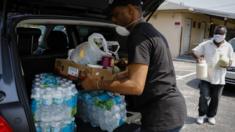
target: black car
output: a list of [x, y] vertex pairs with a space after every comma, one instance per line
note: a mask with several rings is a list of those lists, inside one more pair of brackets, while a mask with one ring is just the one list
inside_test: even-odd
[[[66, 58], [68, 50], [75, 47], [86, 40], [88, 35], [94, 32], [98, 32], [104, 35], [109, 40], [115, 40], [122, 44], [124, 39], [118, 35], [115, 30], [116, 25], [112, 24], [110, 20], [109, 6], [113, 0], [39, 0], [0, 0], [0, 11], [1, 15], [0, 20], [1, 28], [0, 33], [0, 125], [0, 131], [8, 132], [6, 131], [11, 130], [18, 132], [30, 132], [35, 131], [35, 128], [33, 119], [29, 104], [32, 84], [32, 80], [35, 74], [49, 72], [53, 72], [55, 59], [58, 58]], [[145, 18], [149, 19], [153, 13], [164, 0], [144, 0], [143, 11]], [[57, 45], [47, 54], [41, 54], [45, 51], [49, 50], [46, 41], [47, 37], [52, 32], [60, 32], [61, 36], [59, 35], [54, 38]], [[120, 53], [125, 52], [125, 47], [121, 45]], [[64, 47], [58, 46], [63, 42]]]

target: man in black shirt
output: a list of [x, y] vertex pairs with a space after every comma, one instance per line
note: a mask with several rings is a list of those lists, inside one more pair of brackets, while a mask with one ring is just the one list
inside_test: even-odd
[[82, 82], [82, 86], [87, 90], [96, 90], [102, 88], [102, 89], [127, 95], [135, 95], [136, 104], [140, 109], [142, 115], [141, 124], [141, 132], [179, 132], [183, 125], [186, 115], [186, 108], [185, 101], [182, 95], [179, 91], [176, 85], [176, 78], [171, 56], [166, 39], [150, 24], [142, 20], [141, 5], [141, 0], [114, 0], [112, 7], [112, 21], [119, 25], [127, 27], [130, 32], [127, 42], [128, 48], [128, 60], [129, 62], [127, 71], [117, 74], [114, 81], [108, 81], [96, 80], [89, 76]]

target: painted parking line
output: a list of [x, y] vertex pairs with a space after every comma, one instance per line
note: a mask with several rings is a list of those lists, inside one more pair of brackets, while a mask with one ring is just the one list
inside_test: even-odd
[[175, 70], [176, 72], [180, 72], [184, 71], [182, 72], [187, 71], [185, 72], [189, 71], [187, 72], [192, 71], [196, 71], [193, 69], [187, 69], [183, 70], [181, 69], [179, 70]]
[[194, 72], [181, 76], [177, 76], [176, 80], [180, 80], [185, 78], [196, 74], [196, 72]]

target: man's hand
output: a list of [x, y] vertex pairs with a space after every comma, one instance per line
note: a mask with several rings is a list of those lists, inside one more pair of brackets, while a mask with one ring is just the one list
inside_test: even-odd
[[113, 75], [113, 81], [117, 80], [121, 80], [129, 78], [128, 77], [128, 70], [114, 74]]
[[226, 66], [222, 66], [220, 65], [221, 68], [226, 68], [226, 69], [230, 67], [231, 67], [232, 63], [232, 60], [230, 60], [228, 65]]
[[201, 63], [204, 58], [202, 57], [200, 57], [196, 59], [196, 61], [197, 63]]
[[228, 65], [224, 66], [220, 65], [221, 68], [226, 68], [226, 69], [230, 67], [230, 65]]
[[230, 67], [228, 66], [219, 66], [222, 68], [226, 68], [226, 69]]
[[197, 63], [201, 63], [202, 60], [204, 60], [204, 56], [202, 55], [200, 56], [193, 52], [192, 54], [194, 58], [195, 58]]
[[[148, 69], [148, 65], [144, 64], [130, 64], [128, 67], [128, 71], [119, 74], [114, 75], [117, 77], [115, 77], [114, 81], [102, 81], [100, 84], [101, 87], [102, 85], [102, 89], [117, 93], [128, 95], [141, 95], [144, 90], [146, 78], [147, 78]], [[115, 75], [119, 75], [117, 76]]]

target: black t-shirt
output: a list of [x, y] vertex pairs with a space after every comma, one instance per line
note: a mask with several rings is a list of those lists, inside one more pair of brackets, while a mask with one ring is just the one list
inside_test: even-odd
[[141, 107], [142, 118], [141, 122], [143, 127], [152, 127], [155, 131], [159, 131], [172, 129], [177, 127], [183, 125], [186, 115], [186, 108], [185, 101], [182, 95], [179, 91], [176, 85], [176, 78], [173, 63], [167, 42], [163, 35], [156, 30], [151, 24], [145, 22], [141, 22], [134, 27], [131, 31], [131, 33], [127, 40], [128, 50], [128, 58], [129, 64], [145, 64], [149, 66], [147, 77], [144, 90], [142, 95], [134, 97], [135, 106]]

